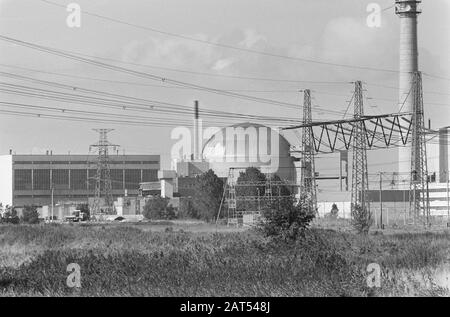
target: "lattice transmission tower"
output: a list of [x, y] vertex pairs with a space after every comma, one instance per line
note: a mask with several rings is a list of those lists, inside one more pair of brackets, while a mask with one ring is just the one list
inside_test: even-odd
[[98, 149], [98, 155], [96, 165], [95, 188], [94, 202], [91, 209], [91, 213], [93, 217], [99, 214], [113, 214], [113, 208], [112, 183], [111, 181], [108, 149], [111, 147], [115, 148], [119, 146], [110, 143], [107, 138], [107, 134], [114, 129], [92, 129], [99, 133], [99, 140], [97, 143], [90, 146]]
[[[317, 211], [317, 195], [314, 154], [315, 154], [314, 141], [314, 137], [312, 127], [308, 126], [303, 128], [302, 139], [301, 169], [300, 194], [300, 203], [307, 208], [309, 212], [316, 213]], [[303, 124], [312, 124], [311, 98], [310, 90], [306, 89], [304, 92], [303, 117]]]
[[422, 86], [422, 78], [420, 72], [416, 72], [414, 77], [412, 93], [413, 93], [413, 102], [412, 127], [411, 132], [412, 136], [411, 151], [411, 166], [410, 189], [410, 210], [412, 213], [415, 220], [422, 214], [425, 219], [427, 226], [429, 223], [430, 209], [429, 204], [429, 196], [428, 181], [427, 158], [424, 119], [423, 97]]
[[[366, 135], [364, 121], [355, 121], [353, 125], [353, 137], [352, 150], [353, 154], [352, 163], [352, 181], [351, 204], [352, 217], [356, 214], [357, 208], [361, 208], [359, 214], [363, 213], [368, 217], [370, 217], [370, 203], [368, 197], [368, 169], [367, 160]], [[362, 85], [361, 81], [355, 81], [354, 108], [354, 119], [361, 119], [364, 115], [363, 104]]]

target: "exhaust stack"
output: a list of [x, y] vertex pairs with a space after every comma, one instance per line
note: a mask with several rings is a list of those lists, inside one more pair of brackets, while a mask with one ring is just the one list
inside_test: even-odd
[[194, 152], [193, 159], [196, 160], [201, 160], [200, 149], [202, 139], [200, 137], [199, 116], [199, 104], [198, 100], [195, 100], [194, 105], [195, 109], [194, 110]]
[[439, 129], [439, 182], [441, 183], [445, 183], [448, 181], [449, 177], [449, 163], [448, 140], [448, 134], [450, 130], [447, 126], [446, 128], [443, 128]]
[[[412, 91], [414, 76], [418, 69], [417, 17], [421, 12], [418, 8], [419, 0], [396, 0], [395, 13], [400, 17], [400, 36], [399, 59], [399, 108], [403, 112], [412, 112], [414, 99]], [[402, 175], [409, 175], [411, 167], [411, 149], [407, 147], [399, 147], [399, 172]]]

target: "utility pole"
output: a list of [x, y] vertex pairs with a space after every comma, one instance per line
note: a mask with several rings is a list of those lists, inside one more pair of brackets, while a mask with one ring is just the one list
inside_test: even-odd
[[51, 222], [53, 222], [54, 216], [54, 186], [52, 181], [51, 188]]
[[447, 227], [450, 227], [450, 183], [450, 174], [448, 169], [446, 172], [446, 181], [447, 187], [446, 185], [447, 193]]
[[383, 218], [383, 207], [382, 190], [382, 172], [380, 172], [379, 175], [379, 191], [380, 209], [380, 225], [381, 229], [384, 229]]
[[342, 180], [343, 176], [342, 167], [342, 162], [345, 162], [345, 167], [344, 165], [345, 171], [345, 191], [348, 191], [348, 150], [341, 150], [339, 151], [340, 157], [340, 189], [342, 192]]

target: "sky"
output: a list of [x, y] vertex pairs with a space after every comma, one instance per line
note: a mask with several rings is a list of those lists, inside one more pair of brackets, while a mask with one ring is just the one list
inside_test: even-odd
[[[191, 109], [195, 100], [199, 100], [200, 108], [252, 115], [273, 116], [301, 120], [302, 89], [312, 89], [313, 120], [340, 119], [345, 113], [354, 88], [352, 82], [363, 80], [365, 114], [392, 113], [398, 111], [398, 73], [339, 67], [270, 56], [279, 55], [338, 64], [354, 65], [380, 69], [398, 69], [399, 21], [392, 7], [394, 0], [367, 1], [363, 0], [145, 0], [82, 0], [74, 1], [50, 0], [63, 8], [40, 0], [0, 0], [0, 35], [66, 51], [101, 58], [103, 62], [163, 77], [217, 89], [236, 91], [243, 94], [299, 105], [298, 109], [240, 99], [197, 90], [176, 88], [169, 84], [101, 68], [41, 52], [0, 40], [0, 71], [73, 86], [138, 98], [163, 101]], [[140, 113], [124, 110], [106, 110], [90, 106], [35, 98], [0, 91], [1, 99], [6, 102], [92, 111], [109, 111], [117, 115], [129, 115], [173, 123], [169, 126], [111, 124], [61, 120], [0, 114], [0, 154], [7, 154], [10, 148], [18, 154], [39, 154], [51, 149], [54, 154], [76, 153], [85, 154], [98, 137], [93, 128], [115, 128], [109, 135], [110, 141], [121, 146], [121, 151], [128, 154], [161, 154], [164, 169], [169, 167], [170, 150], [175, 141], [171, 139], [171, 132], [178, 121], [180, 126], [191, 124], [191, 118], [186, 115], [165, 115], [155, 112]], [[423, 76], [425, 117], [430, 119], [433, 128], [450, 125], [450, 0], [424, 0], [421, 6], [423, 12], [419, 18], [419, 62], [421, 71], [432, 76]], [[395, 169], [396, 149], [369, 151], [372, 172]], [[71, 2], [81, 6], [81, 24], [79, 28], [69, 28], [65, 22], [69, 13], [64, 9]], [[335, 154], [320, 155], [318, 167], [322, 174], [335, 174], [338, 164]], [[372, 28], [366, 24], [368, 3], [378, 3], [382, 9], [380, 27]], [[48, 89], [55, 89], [1, 75], [0, 82]], [[117, 23], [82, 13], [83, 11], [128, 22], [139, 27]], [[294, 145], [299, 146], [298, 135], [285, 131], [286, 138]], [[278, 79], [274, 81], [251, 80], [247, 77]], [[10, 106], [0, 105], [0, 110], [14, 110]], [[251, 53], [247, 50], [263, 52], [267, 55]], [[224, 125], [223, 120], [209, 124]], [[231, 49], [227, 46], [239, 47], [245, 50]], [[204, 41], [221, 44], [210, 45]]]

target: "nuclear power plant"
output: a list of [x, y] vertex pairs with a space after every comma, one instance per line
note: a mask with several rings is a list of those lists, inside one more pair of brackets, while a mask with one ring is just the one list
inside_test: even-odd
[[[312, 101], [316, 92], [312, 89], [302, 89], [302, 104], [298, 105], [298, 118], [277, 119], [273, 116], [245, 115], [203, 108], [197, 99], [189, 107], [163, 103], [171, 114], [180, 115], [179, 119], [169, 119], [166, 124], [180, 124], [193, 119], [187, 142], [179, 156], [171, 157], [164, 162], [160, 153], [152, 155], [120, 155], [115, 144], [109, 143], [105, 135], [113, 129], [95, 129], [100, 135], [99, 141], [91, 146], [97, 152], [86, 156], [60, 155], [15, 155], [13, 150], [1, 160], [2, 169], [9, 179], [2, 188], [2, 198], [6, 203], [21, 207], [32, 204], [40, 207], [56, 205], [54, 200], [92, 203], [93, 213], [114, 213], [114, 205], [120, 199], [122, 206], [125, 198], [161, 195], [170, 199], [177, 209], [181, 199], [192, 196], [195, 179], [210, 170], [225, 182], [220, 212], [227, 208], [233, 215], [232, 223], [237, 225], [248, 212], [237, 207], [239, 200], [271, 201], [277, 190], [281, 198], [281, 185], [289, 189], [289, 196], [313, 211], [319, 217], [325, 217], [333, 204], [339, 206], [339, 217], [351, 219], [356, 210], [366, 210], [374, 217], [376, 227], [384, 227], [386, 221], [393, 223], [438, 223], [449, 222], [449, 125], [435, 129], [425, 123], [424, 114], [427, 110], [427, 101], [423, 91], [418, 46], [418, 18], [421, 13], [420, 0], [394, 0], [395, 12], [399, 22], [398, 69], [390, 72], [398, 74], [398, 104], [394, 101], [388, 113], [373, 115], [367, 110], [364, 78], [354, 78], [353, 93], [345, 114], [332, 120], [321, 121], [314, 117]], [[115, 94], [80, 88], [84, 94], [94, 93], [109, 99], [99, 100], [76, 94], [78, 88], [71, 86], [70, 100], [105, 104], [124, 111], [136, 106], [139, 111], [153, 111], [155, 102], [151, 101], [151, 108], [141, 108], [147, 100], [130, 97], [115, 101]], [[245, 185], [258, 188], [258, 195], [238, 197], [239, 177], [245, 169], [255, 168], [265, 175], [267, 183], [250, 182]], [[398, 149], [397, 170], [389, 173], [369, 164], [372, 149], [380, 153], [386, 149]], [[248, 96], [182, 82], [183, 87], [274, 105], [276, 100]], [[324, 172], [317, 162], [334, 153], [339, 153], [339, 168], [332, 174]], [[126, 69], [127, 73], [177, 86], [179, 81]], [[101, 65], [83, 57], [57, 52], [65, 57], [123, 72], [123, 68], [105, 64]], [[215, 127], [203, 125], [203, 119], [222, 117], [235, 121]], [[1, 37], [6, 41], [20, 46], [25, 43], [11, 38]], [[259, 214], [263, 208], [260, 203], [252, 213]], [[136, 203], [135, 213], [139, 213], [143, 203]], [[326, 184], [336, 184], [332, 190], [324, 189]], [[17, 79], [30, 79], [16, 74]], [[55, 109], [62, 114], [68, 109]]]

